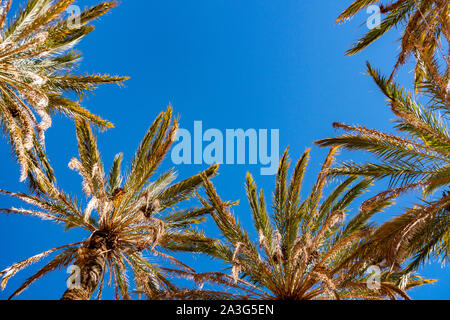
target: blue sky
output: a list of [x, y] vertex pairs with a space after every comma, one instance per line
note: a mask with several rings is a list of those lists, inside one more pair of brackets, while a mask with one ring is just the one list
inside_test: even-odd
[[[146, 130], [158, 113], [171, 102], [183, 128], [192, 130], [194, 121], [202, 121], [205, 129], [216, 128], [222, 131], [235, 128], [280, 129], [280, 152], [289, 145], [292, 159], [297, 159], [315, 140], [335, 135], [331, 122], [338, 121], [391, 131], [391, 114], [381, 94], [364, 71], [366, 59], [387, 73], [391, 70], [398, 52], [397, 34], [392, 33], [359, 55], [348, 58], [343, 54], [353, 41], [367, 31], [364, 23], [368, 15], [361, 14], [345, 25], [334, 25], [334, 20], [350, 1], [252, 0], [141, 1], [123, 0], [121, 5], [96, 23], [96, 30], [82, 41], [78, 48], [85, 54], [79, 71], [125, 75], [132, 77], [124, 87], [110, 86], [100, 88], [84, 102], [84, 106], [114, 123], [116, 128], [99, 134], [98, 139], [104, 162], [109, 167], [115, 154], [122, 151], [128, 164]], [[61, 227], [27, 217], [0, 216], [0, 270], [15, 262], [58, 245], [78, 241], [87, 234], [76, 232], [65, 233]], [[59, 116], [47, 134], [47, 150], [57, 175], [59, 185], [68, 192], [81, 197], [79, 176], [66, 167], [71, 158], [77, 155], [73, 125], [70, 121]], [[244, 224], [249, 225], [250, 215], [245, 198], [244, 179], [247, 171], [253, 172], [259, 187], [265, 188], [266, 197], [273, 191], [274, 176], [259, 176], [259, 166], [241, 165], [223, 165], [214, 181], [224, 200], [242, 200], [235, 212]], [[423, 268], [422, 275], [440, 280], [437, 284], [417, 289], [409, 293], [416, 299], [450, 299], [450, 275], [438, 262]], [[41, 279], [21, 295], [19, 299], [58, 299], [65, 288], [66, 270], [61, 270]], [[18, 182], [19, 171], [5, 142], [0, 147], [1, 161], [1, 188], [12, 191], [26, 191], [26, 186]], [[310, 188], [327, 151], [314, 147], [305, 188]], [[183, 255], [187, 262], [200, 271], [222, 269], [222, 265], [200, 256]], [[4, 299], [41, 265], [37, 264], [19, 274], [9, 282], [7, 289], [0, 293], [0, 299]], [[206, 165], [176, 165], [181, 179], [204, 169]], [[403, 200], [399, 205], [382, 214], [378, 219], [383, 220], [401, 212], [402, 208], [416, 199], [412, 196]], [[396, 79], [409, 86], [412, 77], [407, 65]], [[355, 153], [342, 153], [339, 159], [366, 160], [367, 155]], [[17, 202], [6, 197], [0, 197], [0, 207], [20, 206]], [[92, 0], [80, 0], [75, 3], [84, 8], [98, 2]], [[204, 228], [209, 235], [217, 234], [214, 226], [208, 222]], [[168, 158], [163, 168], [174, 167]], [[383, 182], [374, 191], [383, 189]]]

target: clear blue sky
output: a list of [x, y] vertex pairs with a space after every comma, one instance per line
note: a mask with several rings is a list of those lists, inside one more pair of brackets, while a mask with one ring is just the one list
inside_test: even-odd
[[[299, 0], [198, 0], [194, 1], [170, 0], [149, 1], [123, 0], [121, 5], [96, 23], [97, 29], [77, 47], [85, 54], [80, 69], [87, 72], [110, 73], [132, 76], [125, 87], [110, 86], [101, 88], [84, 103], [86, 107], [114, 123], [117, 127], [99, 135], [99, 145], [105, 164], [109, 167], [115, 154], [122, 151], [128, 164], [145, 131], [154, 118], [170, 102], [181, 119], [182, 128], [192, 129], [194, 120], [202, 120], [204, 128], [231, 129], [235, 128], [280, 129], [280, 149], [290, 146], [291, 155], [295, 160], [317, 139], [335, 135], [331, 125], [335, 121], [364, 125], [390, 131], [392, 116], [382, 96], [364, 71], [366, 59], [387, 73], [391, 70], [398, 50], [397, 34], [391, 34], [355, 58], [343, 56], [347, 47], [367, 29], [362, 24], [368, 16], [363, 14], [343, 26], [334, 25], [334, 20], [350, 1], [320, 0], [311, 1]], [[62, 227], [28, 217], [0, 216], [0, 269], [54, 246], [76, 241], [87, 234], [75, 232], [64, 233]], [[67, 167], [69, 160], [77, 155], [74, 132], [71, 121], [59, 117], [47, 134], [47, 148], [61, 185], [66, 191], [81, 197], [79, 176]], [[259, 176], [259, 166], [236, 165], [220, 167], [221, 175], [214, 180], [224, 200], [242, 200], [235, 212], [244, 224], [249, 225], [250, 216], [244, 190], [245, 173], [249, 171], [254, 174], [259, 187], [264, 187], [267, 196], [273, 191], [274, 176]], [[19, 299], [58, 299], [64, 291], [67, 274], [62, 270], [41, 279], [21, 295]], [[422, 272], [425, 276], [440, 279], [437, 284], [410, 292], [412, 297], [418, 299], [450, 299], [448, 270], [435, 263], [426, 266]], [[1, 161], [1, 189], [23, 192], [27, 188], [18, 182], [19, 168], [9, 156], [9, 147], [4, 142], [0, 146]], [[4, 299], [41, 265], [39, 264], [20, 273], [10, 281], [5, 292], [0, 292], [0, 299]], [[306, 188], [310, 188], [326, 151], [314, 147]], [[201, 271], [220, 269], [224, 267], [203, 257], [186, 257], [186, 261]], [[199, 165], [177, 167], [181, 179], [206, 167]], [[412, 203], [412, 197], [378, 218], [382, 220], [401, 212], [402, 206]], [[1, 196], [0, 207], [21, 206], [18, 202]], [[365, 160], [365, 154], [341, 154], [340, 159]], [[404, 72], [397, 77], [399, 81], [409, 84], [411, 75]], [[80, 0], [76, 3], [82, 7], [98, 3], [92, 0]], [[207, 233], [213, 235], [217, 232], [209, 222], [205, 227]], [[173, 167], [169, 158], [164, 167]]]

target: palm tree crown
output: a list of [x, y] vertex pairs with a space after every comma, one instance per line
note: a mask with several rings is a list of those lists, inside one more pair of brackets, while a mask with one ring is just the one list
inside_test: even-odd
[[399, 86], [388, 81], [368, 64], [368, 72], [387, 98], [393, 112], [397, 116], [396, 129], [405, 135], [394, 135], [358, 126], [350, 126], [338, 123], [333, 126], [349, 132], [340, 136], [321, 140], [316, 143], [322, 146], [341, 146], [350, 150], [363, 150], [374, 154], [381, 162], [360, 164], [345, 162], [330, 172], [335, 175], [359, 175], [376, 179], [390, 178], [390, 189], [372, 198], [373, 203], [416, 189], [423, 189], [423, 197], [431, 197], [434, 193], [438, 193], [437, 197], [413, 208], [386, 224], [376, 232], [373, 241], [378, 244], [365, 248], [377, 251], [379, 255], [385, 257], [391, 266], [398, 266], [401, 260], [411, 256], [415, 257], [408, 269], [415, 269], [433, 253], [446, 258], [450, 257], [449, 246], [450, 223], [449, 218], [450, 196], [446, 190], [450, 183], [450, 132], [448, 128], [446, 116], [450, 109], [448, 97], [440, 88], [440, 81], [426, 65], [422, 63], [424, 79], [423, 89], [428, 93], [430, 99], [427, 106], [423, 107], [411, 94], [407, 93]]
[[[175, 264], [179, 269], [192, 275], [194, 271], [173, 257], [161, 251], [200, 252], [207, 249], [206, 243], [212, 242], [192, 226], [200, 223], [211, 208], [175, 209], [179, 202], [189, 199], [194, 191], [202, 184], [202, 177], [197, 175], [172, 185], [176, 175], [172, 169], [152, 181], [151, 180], [175, 138], [177, 127], [177, 121], [171, 126], [172, 110], [169, 106], [167, 111], [160, 114], [148, 130], [135, 155], [127, 175], [124, 179], [121, 174], [122, 154], [116, 156], [109, 174], [105, 175], [103, 166], [91, 128], [86, 120], [77, 118], [76, 127], [78, 141], [79, 157], [71, 160], [69, 166], [80, 173], [82, 180], [82, 188], [88, 200], [84, 210], [81, 204], [47, 181], [47, 194], [35, 196], [22, 193], [0, 192], [20, 199], [38, 208], [29, 210], [13, 208], [0, 210], [7, 213], [28, 215], [63, 224], [67, 229], [82, 228], [89, 232], [89, 238], [80, 242], [57, 247], [13, 265], [0, 273], [3, 278], [0, 288], [4, 289], [8, 279], [23, 268], [53, 253], [59, 252], [55, 257], [14, 292], [11, 297], [19, 294], [32, 283], [49, 272], [73, 263], [80, 268], [81, 284], [79, 288], [68, 288], [62, 299], [89, 299], [97, 287], [101, 296], [105, 275], [108, 269], [113, 280], [116, 291], [116, 297], [130, 298], [130, 291], [126, 277], [128, 266], [132, 271], [137, 292], [143, 293], [150, 297], [159, 296], [165, 291], [175, 291], [175, 287], [165, 274], [146, 253], [158, 256]], [[213, 166], [202, 173], [209, 177], [215, 176], [218, 166]]]
[[[363, 179], [358, 182], [356, 176], [351, 177], [336, 186], [327, 197], [323, 197], [324, 188], [328, 181], [328, 172], [337, 149], [333, 148], [328, 155], [310, 195], [304, 200], [300, 199], [301, 186], [309, 158], [309, 149], [297, 162], [289, 184], [287, 184], [290, 163], [286, 152], [281, 161], [276, 180], [275, 192], [273, 198], [273, 214], [269, 216], [262, 189], [259, 195], [253, 177], [248, 173], [246, 187], [255, 228], [259, 235], [259, 244], [251, 240], [249, 236], [217, 194], [211, 182], [204, 176], [204, 182], [208, 200], [202, 199], [204, 205], [210, 204], [215, 210], [212, 216], [225, 238], [226, 244], [216, 244], [214, 256], [231, 264], [233, 276], [237, 279], [240, 273], [244, 279], [258, 286], [254, 291], [255, 298], [300, 300], [309, 299], [352, 299], [408, 298], [405, 292], [397, 286], [399, 279], [397, 275], [382, 273], [380, 288], [372, 289], [367, 284], [368, 277], [366, 270], [374, 261], [367, 259], [354, 260], [353, 255], [359, 244], [373, 231], [373, 226], [367, 222], [374, 214], [391, 204], [390, 199], [370, 208], [363, 209], [345, 224], [346, 214], [354, 202], [371, 184], [372, 179]], [[404, 285], [403, 290], [429, 282], [413, 275]]]
[[72, 49], [80, 40], [94, 29], [90, 22], [108, 11], [118, 3], [114, 1], [105, 2], [87, 9], [75, 16], [66, 16], [66, 11], [75, 0], [29, 0], [26, 6], [7, 24], [7, 17], [13, 0], [1, 0], [0, 8], [0, 123], [21, 166], [21, 182], [28, 177], [33, 187], [36, 168], [40, 163], [49, 168], [43, 148], [45, 143], [45, 132], [52, 124], [51, 114], [60, 113], [70, 117], [82, 118], [104, 128], [112, 127], [112, 124], [89, 112], [78, 103], [64, 96], [68, 92], [74, 93], [80, 98], [103, 83], [119, 83], [127, 79], [122, 77], [103, 75], [81, 75], [74, 72], [74, 68], [82, 55]]

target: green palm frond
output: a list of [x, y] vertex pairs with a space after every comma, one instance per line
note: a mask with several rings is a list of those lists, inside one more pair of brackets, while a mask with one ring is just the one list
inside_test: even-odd
[[[324, 147], [339, 146], [349, 150], [361, 150], [371, 153], [379, 161], [362, 163], [344, 162], [331, 170], [332, 175], [362, 176], [376, 180], [389, 179], [389, 189], [375, 196], [370, 202], [377, 205], [410, 191], [420, 189], [424, 199], [431, 198], [435, 193], [443, 192], [444, 196], [423, 203], [399, 216], [376, 231], [373, 240], [378, 244], [367, 247], [394, 266], [399, 265], [398, 256], [400, 260], [412, 258], [409, 270], [414, 270], [431, 256], [439, 256], [448, 260], [448, 231], [450, 227], [447, 220], [448, 210], [442, 209], [450, 206], [449, 199], [445, 196], [450, 182], [450, 134], [446, 116], [449, 110], [448, 97], [443, 100], [439, 98], [439, 85], [435, 91], [428, 91], [428, 95], [437, 99], [430, 99], [427, 105], [423, 106], [400, 86], [389, 81], [368, 64], [368, 72], [385, 96], [395, 116], [395, 128], [399, 134], [390, 134], [359, 126], [350, 126], [338, 123], [333, 124], [335, 128], [343, 129], [347, 132], [337, 137], [319, 140], [316, 143]], [[423, 82], [431, 83], [432, 79], [443, 80], [431, 72], [429, 67], [424, 66]], [[435, 232], [431, 231], [435, 224], [440, 228]], [[396, 237], [401, 235], [404, 239], [400, 240]], [[439, 100], [440, 105], [435, 104]], [[395, 247], [401, 243], [401, 247]]]
[[449, 131], [445, 121], [437, 111], [426, 109], [421, 106], [407, 93], [397, 85], [389, 82], [368, 64], [368, 72], [385, 95], [394, 113], [397, 117], [396, 124], [396, 129], [407, 136], [394, 135], [381, 132], [377, 130], [358, 126], [349, 126], [335, 122], [334, 127], [350, 132], [337, 137], [320, 140], [316, 143], [322, 146], [340, 146], [350, 150], [363, 150], [371, 153], [381, 160], [381, 163], [368, 163], [361, 165], [348, 162], [332, 170], [333, 174], [365, 175], [378, 179], [390, 177], [392, 185], [396, 184], [403, 186], [421, 181], [423, 186], [428, 186], [427, 193], [434, 191], [439, 187], [444, 186], [449, 182], [446, 176], [450, 159], [450, 152], [449, 145], [450, 141]]

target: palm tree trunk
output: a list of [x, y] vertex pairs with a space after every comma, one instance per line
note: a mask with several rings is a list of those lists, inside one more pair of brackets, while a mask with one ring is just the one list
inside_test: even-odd
[[68, 288], [60, 300], [90, 300], [92, 295], [97, 287], [99, 283], [103, 273], [106, 260], [106, 253], [107, 249], [106, 240], [103, 234], [99, 232], [94, 232], [84, 247], [81, 247], [75, 265], [80, 268], [80, 279], [79, 286], [75, 288]]

